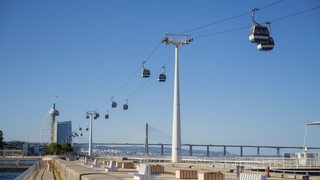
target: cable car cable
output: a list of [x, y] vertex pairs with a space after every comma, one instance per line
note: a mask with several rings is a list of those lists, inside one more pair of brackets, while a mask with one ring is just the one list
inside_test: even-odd
[[[194, 31], [208, 27], [214, 25], [222, 23], [228, 21], [244, 16], [252, 13], [252, 11], [247, 11], [249, 12], [245, 12], [231, 17], [219, 20], [208, 24], [193, 28], [186, 30], [180, 33], [186, 33]], [[285, 0], [280, 0], [274, 3], [272, 3], [260, 8], [256, 8], [259, 10], [265, 9], [271, 7], [284, 1]]]
[[[297, 12], [284, 16], [268, 21], [262, 24], [264, 24], [273, 23], [279, 21], [289, 18], [293, 16], [295, 16], [303, 14], [313, 10], [319, 9], [320, 7], [320, 6], [318, 6], [316, 7], [310, 8]], [[252, 26], [244, 26], [240, 27], [223, 31], [210, 33], [202, 35], [195, 36], [192, 38], [197, 39], [198, 39], [211, 36], [218, 35], [226, 33], [250, 28]]]
[[224, 22], [237, 18], [242, 16], [247, 15], [251, 13], [251, 10], [250, 12], [246, 12], [242, 14], [237, 15], [229, 18], [224, 19], [214, 22], [201, 26], [194, 28], [181, 32], [182, 33], [186, 33], [194, 31], [208, 27], [214, 25]]
[[157, 46], [153, 49], [149, 56], [146, 58], [145, 62], [148, 62], [152, 56], [160, 46], [162, 43], [163, 42], [159, 42]]
[[[138, 73], [139, 71], [140, 73], [141, 67], [140, 65], [137, 69], [132, 75], [124, 84], [120, 89], [115, 92], [117, 93], [114, 93], [113, 97], [117, 96], [131, 81]], [[145, 63], [149, 61], [158, 48], [160, 47], [161, 43], [162, 42], [159, 42], [147, 57], [144, 62], [145, 62]]]
[[[202, 35], [194, 36], [194, 39], [198, 39], [222, 34], [240, 30], [250, 28], [250, 26], [244, 26], [236, 28], [235, 28], [223, 31], [206, 34]], [[315, 10], [320, 8], [320, 6], [316, 6], [318, 7], [313, 7], [308, 9], [293, 13], [282, 17], [276, 18], [268, 22], [274, 22], [279, 21], [295, 16], [306, 13], [310, 11]], [[184, 31], [185, 32], [189, 32], [204, 28], [212, 25], [220, 23], [239, 17], [252, 13], [252, 11], [228, 18], [223, 19], [219, 21], [195, 28]], [[141, 70], [140, 66], [133, 74], [125, 83], [114, 95], [118, 95], [129, 83], [136, 75]], [[147, 80], [145, 83], [144, 83], [129, 95], [128, 98], [130, 98], [133, 96], [145, 86], [148, 82]], [[152, 51], [148, 57], [147, 58], [146, 62], [149, 61], [152, 56], [156, 51], [159, 47], [161, 43], [159, 43]], [[268, 5], [261, 8], [259, 8], [259, 10], [271, 7], [285, 0], [281, 0], [274, 3]], [[167, 64], [171, 61], [168, 61], [164, 64]]]
[[310, 11], [315, 10], [320, 8], [320, 6], [316, 6], [318, 7], [314, 7], [307, 9], [297, 12], [281, 17], [271, 20], [270, 22], [273, 22], [271, 23], [278, 21], [289, 18], [295, 16], [306, 13]]
[[236, 28], [223, 31], [210, 33], [206, 34], [193, 37], [194, 39], [198, 39], [211, 36], [222, 34], [226, 33], [240, 30], [245, 29], [247, 29], [251, 27], [249, 26], [244, 26]]
[[[198, 27], [194, 28], [184, 31], [184, 33], [187, 32], [189, 32], [204, 28], [209, 26], [217, 24], [237, 18], [249, 14], [247, 13], [251, 13], [251, 10], [250, 12], [246, 12], [238, 15], [227, 18], [211, 23]], [[117, 96], [132, 80], [137, 74], [140, 70], [140, 68], [137, 68], [137, 69], [132, 75], [116, 92], [112, 97]], [[147, 57], [144, 62], [148, 62], [152, 56], [160, 46], [163, 43], [159, 42]], [[275, 5], [285, 0], [279, 0], [278, 2], [272, 3], [258, 9], [265, 9]], [[215, 34], [219, 34], [227, 32], [233, 31], [235, 30], [228, 30], [228, 31], [217, 33], [213, 33]], [[206, 34], [208, 35], [198, 36], [198, 38], [201, 37], [210, 36], [213, 34]], [[106, 105], [108, 103], [105, 103], [98, 108], [96, 109], [100, 109]]]
[[[112, 97], [114, 97], [118, 95], [132, 80], [140, 71], [141, 70], [141, 66], [139, 66], [136, 70], [124, 84], [116, 91]], [[147, 57], [145, 60], [145, 62], [148, 62], [156, 51], [160, 46], [163, 43], [159, 42], [158, 42], [156, 46], [155, 46], [151, 52]], [[108, 102], [106, 102], [101, 105], [96, 109], [98, 110], [102, 108], [108, 104]]]
[[[147, 79], [143, 84], [136, 89], [130, 94], [128, 95], [126, 99], [128, 99], [132, 97], [133, 96], [143, 88], [146, 84], [150, 82], [150, 79], [152, 79], [155, 75], [155, 74], [151, 76], [151, 78]], [[171, 58], [175, 56], [174, 55], [169, 58], [171, 59], [168, 59], [164, 65], [165, 66], [171, 61], [172, 61], [173, 58]], [[163, 70], [162, 66], [157, 72], [156, 74], [159, 74], [162, 70], [163, 72]]]

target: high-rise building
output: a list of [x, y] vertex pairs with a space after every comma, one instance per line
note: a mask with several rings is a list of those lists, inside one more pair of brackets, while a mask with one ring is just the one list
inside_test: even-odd
[[60, 144], [67, 142], [68, 143], [72, 144], [72, 122], [70, 121], [66, 121], [64, 122], [57, 122], [57, 143]]

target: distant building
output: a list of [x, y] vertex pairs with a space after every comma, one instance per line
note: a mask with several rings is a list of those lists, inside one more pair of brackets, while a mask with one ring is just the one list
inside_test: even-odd
[[60, 144], [67, 142], [68, 143], [72, 144], [72, 122], [70, 121], [66, 121], [64, 122], [57, 122], [57, 143]]
[[59, 116], [59, 111], [55, 108], [55, 104], [53, 104], [53, 108], [48, 112], [50, 113], [48, 113], [51, 118], [51, 143], [57, 143], [57, 131], [56, 116]]
[[24, 142], [24, 144], [22, 146], [22, 151], [21, 149], [22, 155], [41, 155], [45, 153], [45, 151], [44, 146], [38, 143], [32, 143]]

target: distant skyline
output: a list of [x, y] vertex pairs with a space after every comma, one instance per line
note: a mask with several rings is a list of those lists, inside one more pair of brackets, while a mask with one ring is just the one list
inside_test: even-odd
[[[144, 135], [139, 133], [147, 121], [155, 129], [156, 138], [150, 141], [165, 141], [170, 138], [172, 126], [174, 47], [160, 43], [165, 33], [187, 33], [194, 39], [190, 44], [182, 47], [179, 54], [180, 64], [181, 120], [183, 143], [204, 144], [230, 144], [303, 146], [306, 122], [311, 121], [320, 121], [320, 20], [320, 1], [316, 0], [301, 1], [297, 0], [269, 1], [253, 0], [236, 1], [232, 0], [222, 1], [203, 0], [199, 1], [156, 1], [102, 0], [90, 1], [86, 0], [54, 1], [32, 0], [28, 1], [2, 0], [0, 4], [0, 128], [3, 132], [5, 141], [19, 140], [37, 142], [50, 137], [43, 135], [49, 121], [47, 114], [55, 102], [59, 112], [58, 121], [72, 121], [73, 131], [87, 128], [89, 123], [85, 117], [86, 111], [98, 111], [101, 117], [93, 122], [93, 142], [103, 142], [144, 141]], [[252, 23], [250, 10], [255, 7], [263, 9], [256, 12], [256, 20], [261, 23], [271, 20], [271, 34], [275, 42], [274, 50], [267, 52], [258, 51], [255, 44], [250, 42], [248, 36]], [[306, 145], [320, 147], [320, 126], [313, 126], [308, 129]], [[151, 78], [144, 78], [140, 76], [143, 61], [151, 73]], [[164, 65], [167, 78], [166, 82], [157, 82], [157, 75], [163, 71]], [[73, 142], [88, 142], [88, 133], [84, 132], [83, 136], [75, 138]], [[118, 103], [118, 108], [111, 108], [111, 97]], [[127, 111], [122, 110], [122, 105], [127, 102], [130, 107]], [[104, 116], [108, 111], [109, 119], [105, 120]]]

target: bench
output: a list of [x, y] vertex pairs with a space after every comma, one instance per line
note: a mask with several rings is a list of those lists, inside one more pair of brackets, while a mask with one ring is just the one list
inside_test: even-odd
[[88, 165], [88, 161], [87, 157], [84, 157], [83, 161], [83, 165]]
[[100, 167], [99, 163], [97, 159], [94, 159], [94, 161], [92, 165], [91, 163], [91, 168]]
[[138, 173], [136, 174], [134, 174], [134, 180], [151, 180], [152, 178], [151, 174], [151, 170], [150, 165], [144, 164], [140, 164]]
[[109, 164], [107, 168], [104, 170], [107, 172], [117, 172], [118, 170], [118, 168], [116, 166], [116, 162], [112, 160], [108, 162], [110, 163], [107, 164]]

